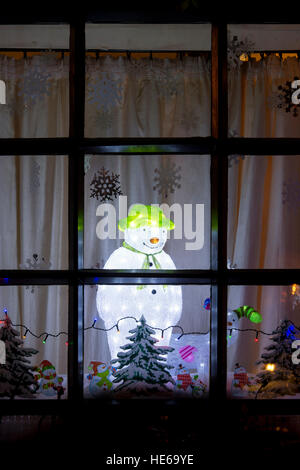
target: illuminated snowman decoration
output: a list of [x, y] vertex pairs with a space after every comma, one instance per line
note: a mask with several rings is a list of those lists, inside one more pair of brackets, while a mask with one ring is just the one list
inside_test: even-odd
[[[132, 319], [126, 319], [119, 321], [122, 317], [131, 316], [138, 320], [144, 315], [148, 325], [154, 328], [164, 329], [177, 324], [181, 316], [182, 310], [182, 294], [180, 286], [162, 285], [99, 285], [97, 292], [97, 307], [99, 315], [103, 320], [106, 329], [112, 328], [107, 334], [108, 343], [112, 359], [117, 358], [117, 353], [123, 351], [120, 347], [131, 342], [127, 339], [130, 330], [136, 327], [136, 321]], [[128, 217], [120, 220], [118, 225], [119, 230], [123, 231], [125, 240], [122, 246], [114, 251], [105, 264], [104, 269], [177, 269], [171, 258], [163, 249], [167, 240], [168, 231], [174, 229], [174, 223], [165, 217], [161, 209], [147, 205], [137, 204], [130, 209]], [[172, 331], [172, 327], [162, 333], [159, 329], [154, 337], [159, 341], [155, 344], [160, 347], [169, 345]], [[117, 324], [117, 328], [112, 327]]]

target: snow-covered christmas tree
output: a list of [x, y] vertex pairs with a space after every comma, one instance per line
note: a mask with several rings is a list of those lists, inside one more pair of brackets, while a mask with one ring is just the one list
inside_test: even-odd
[[155, 335], [155, 331], [147, 325], [143, 315], [140, 320], [140, 324], [134, 329], [128, 332], [133, 334], [126, 338], [133, 342], [120, 347], [127, 352], [119, 352], [117, 355], [118, 359], [113, 360], [112, 363], [119, 363], [116, 370], [113, 374], [115, 378], [112, 382], [120, 384], [114, 390], [115, 392], [124, 391], [139, 395], [149, 395], [156, 392], [165, 392], [170, 390], [165, 384], [169, 383], [175, 384], [168, 369], [174, 368], [166, 364], [166, 358], [161, 357], [174, 350], [172, 347], [155, 347], [157, 340], [150, 335]]
[[300, 392], [300, 364], [297, 365], [292, 362], [292, 352], [293, 354], [292, 344], [295, 339], [295, 335], [296, 331], [294, 326], [290, 320], [283, 320], [276, 329], [272, 333], [271, 339], [272, 343], [265, 348], [265, 352], [261, 355], [261, 360], [256, 364], [264, 364], [264, 370], [257, 374], [260, 387], [256, 395], [264, 398], [274, 398], [278, 396], [293, 395]]
[[23, 347], [23, 341], [19, 339], [20, 333], [12, 327], [12, 323], [6, 312], [5, 320], [2, 321], [2, 326], [0, 329], [0, 340], [4, 342], [6, 353], [5, 364], [0, 364], [0, 397], [8, 397], [12, 399], [17, 396], [24, 398], [34, 398], [37, 385], [33, 373], [33, 368], [30, 364], [30, 360], [26, 359], [26, 358], [38, 353], [35, 349]]

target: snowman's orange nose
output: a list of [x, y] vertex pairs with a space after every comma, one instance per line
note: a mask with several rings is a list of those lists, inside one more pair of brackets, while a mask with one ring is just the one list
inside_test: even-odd
[[153, 244], [157, 244], [159, 242], [159, 238], [154, 237], [150, 239], [150, 242]]

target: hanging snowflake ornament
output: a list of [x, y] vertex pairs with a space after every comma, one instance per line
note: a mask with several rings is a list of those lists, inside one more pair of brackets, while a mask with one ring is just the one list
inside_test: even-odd
[[26, 260], [26, 264], [20, 264], [20, 268], [23, 269], [35, 269], [33, 270], [40, 269], [49, 269], [51, 266], [51, 262], [47, 262], [43, 256], [40, 260], [38, 254], [34, 253], [32, 256], [32, 259], [28, 258]]
[[155, 72], [153, 70], [153, 80], [157, 85], [157, 90], [160, 97], [167, 99], [180, 94], [183, 89], [183, 76], [179, 72], [175, 73], [173, 69], [156, 69]]
[[[47, 262], [43, 256], [40, 260], [38, 254], [34, 253], [32, 256], [32, 259], [28, 258], [27, 257], [26, 262], [25, 264], [21, 264], [19, 265], [20, 269], [33, 270], [37, 270], [42, 269], [47, 270], [45, 269], [50, 269], [51, 265], [51, 262]], [[30, 290], [32, 294], [34, 293], [35, 289], [35, 287], [40, 287], [38, 286], [34, 286], [26, 285], [26, 290]]]
[[231, 155], [229, 156], [228, 157], [228, 168], [230, 168], [232, 167], [232, 163], [234, 164], [238, 164], [240, 161], [245, 159], [245, 155]]
[[87, 90], [87, 100], [91, 103], [96, 106], [97, 109], [106, 112], [108, 112], [115, 107], [122, 105], [123, 89], [123, 82], [121, 78], [116, 78], [112, 76], [106, 72], [103, 72], [96, 77], [92, 77], [88, 83]]
[[280, 85], [277, 87], [277, 91], [272, 91], [268, 99], [268, 106], [274, 109], [280, 110], [286, 113], [291, 113], [292, 117], [297, 117], [299, 114], [299, 110], [300, 104], [294, 104], [292, 101], [292, 96], [295, 91], [291, 86], [294, 81], [299, 79], [299, 77], [294, 77], [294, 80], [291, 81], [286, 81], [284, 85]]
[[300, 180], [297, 178], [289, 178], [288, 180], [283, 183], [282, 200], [282, 204], [286, 205], [295, 210], [299, 210], [300, 206]]
[[84, 160], [84, 174], [85, 174], [89, 171], [91, 164], [90, 166], [90, 161], [92, 156], [90, 155], [85, 155]]
[[25, 108], [35, 104], [40, 100], [43, 100], [46, 96], [50, 96], [51, 92], [51, 74], [45, 72], [38, 66], [35, 65], [27, 68], [21, 81], [19, 85], [18, 96], [23, 96], [24, 104]]
[[120, 175], [113, 173], [103, 167], [102, 166], [101, 170], [97, 170], [90, 184], [91, 195], [90, 196], [91, 198], [95, 198], [101, 202], [104, 202], [109, 200], [113, 201], [113, 197], [117, 199], [117, 196], [122, 194], [120, 183]]
[[164, 197], [168, 197], [169, 193], [174, 193], [177, 188], [179, 189], [182, 186], [179, 183], [181, 179], [180, 170], [181, 172], [181, 167], [173, 163], [168, 162], [168, 164], [161, 168], [155, 168], [154, 173], [155, 173], [154, 180], [155, 185], [153, 186], [153, 190], [158, 190], [158, 193], [164, 195]]
[[244, 40], [239, 41], [237, 36], [233, 36], [233, 37], [228, 43], [227, 54], [227, 58], [228, 68], [232, 70], [238, 69], [243, 63], [241, 59], [242, 56], [249, 56], [255, 45], [256, 44], [247, 38], [244, 38]]

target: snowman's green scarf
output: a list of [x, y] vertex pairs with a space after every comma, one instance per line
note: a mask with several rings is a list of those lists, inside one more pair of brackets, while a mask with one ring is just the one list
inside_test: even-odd
[[[142, 264], [141, 269], [150, 269], [150, 257], [152, 258], [153, 262], [154, 265], [156, 269], [161, 269], [161, 265], [157, 259], [154, 254], [148, 254], [138, 250], [128, 244], [124, 241], [123, 243], [123, 247], [135, 253], [137, 253], [145, 255], [145, 259]], [[146, 287], [145, 285], [140, 285], [142, 286], [137, 286], [137, 289], [140, 290]], [[163, 285], [164, 289], [166, 289], [167, 285]], [[161, 251], [156, 253], [156, 254], [161, 253], [162, 249]]]

